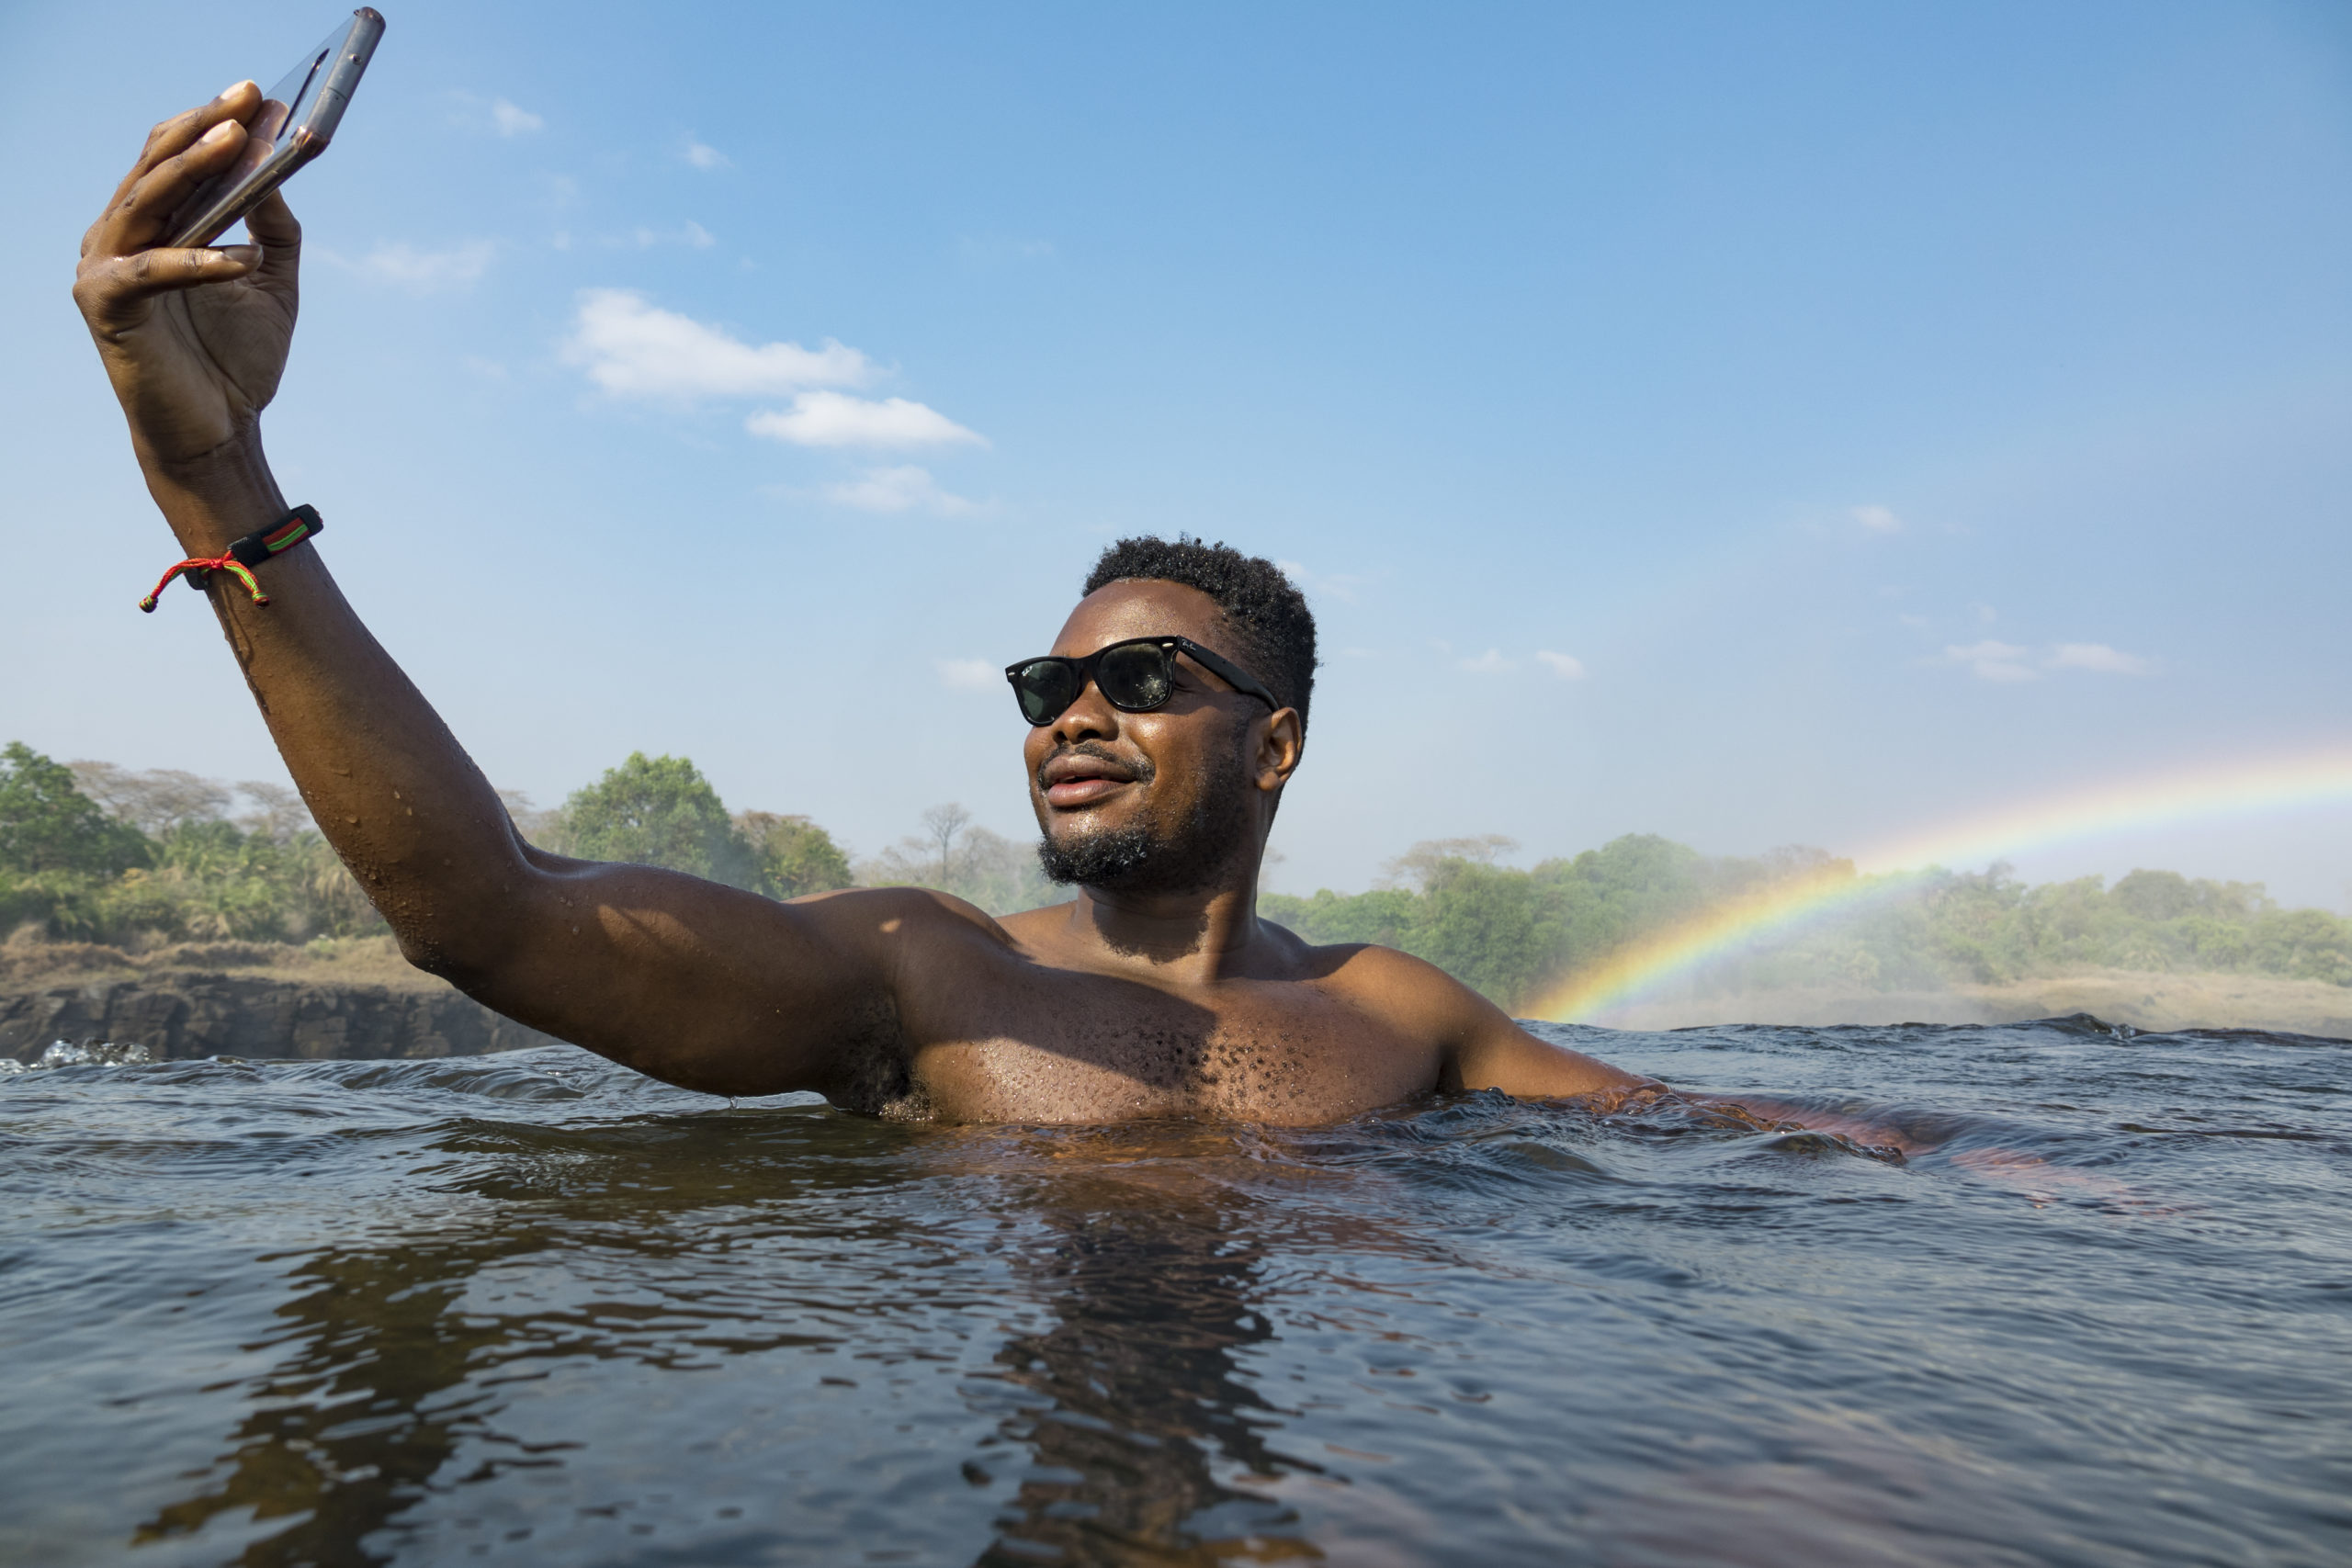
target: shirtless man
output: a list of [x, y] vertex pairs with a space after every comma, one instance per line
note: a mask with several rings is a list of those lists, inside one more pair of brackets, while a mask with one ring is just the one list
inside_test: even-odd
[[[1049, 872], [1078, 887], [1073, 901], [999, 919], [945, 894], [916, 889], [847, 890], [781, 903], [655, 867], [570, 861], [525, 843], [486, 779], [342, 597], [318, 547], [305, 544], [260, 566], [266, 608], [219, 570], [206, 592], [307, 805], [415, 964], [506, 1015], [677, 1086], [732, 1096], [814, 1089], [859, 1112], [948, 1120], [1072, 1122], [1182, 1115], [1302, 1124], [1340, 1119], [1436, 1089], [1570, 1097], [1639, 1089], [1650, 1081], [1542, 1041], [1434, 966], [1379, 946], [1314, 946], [1255, 916], [1258, 869], [1279, 800], [1302, 755], [1315, 659], [1313, 625], [1302, 598], [1270, 564], [1219, 547], [1132, 539], [1110, 550], [1051, 649], [1011, 672], [1029, 728], [1023, 755]], [[275, 195], [248, 221], [255, 245], [158, 249], [166, 219], [196, 184], [234, 160], [261, 95], [249, 81], [159, 127], [84, 243], [74, 292], [124, 410], [147, 484], [188, 556], [209, 557], [288, 512], [264, 457], [257, 423], [284, 368], [296, 315], [300, 227]]]

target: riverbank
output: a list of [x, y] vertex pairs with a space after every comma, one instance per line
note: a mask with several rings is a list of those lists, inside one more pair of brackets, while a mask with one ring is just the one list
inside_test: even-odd
[[0, 946], [0, 1055], [29, 1061], [55, 1042], [139, 1043], [159, 1059], [191, 1059], [218, 1055], [322, 1059], [432, 1058], [472, 1055], [553, 1043], [551, 1038], [500, 1016], [402, 961], [388, 936], [294, 945], [241, 942], [186, 943], [139, 953], [99, 944], [12, 942]]
[[1903, 1023], [2005, 1024], [2086, 1011], [2104, 1021], [2152, 1032], [2199, 1029], [2253, 1029], [2336, 1038], [2352, 1038], [2352, 988], [2315, 981], [2237, 973], [2179, 973], [2086, 969], [1992, 985], [1961, 985], [1939, 990], [1859, 990], [1830, 987], [1794, 987], [1665, 999], [1614, 1010], [1595, 1021], [1623, 1029], [1658, 1030], [1736, 1023], [1766, 1023], [1812, 1027]]
[[[507, 1020], [405, 963], [388, 936], [298, 945], [232, 942], [175, 944], [141, 953], [99, 944], [15, 942], [0, 945], [0, 1054], [30, 1061], [54, 1042], [141, 1043], [158, 1058], [235, 1056], [372, 1059], [462, 1056], [552, 1043], [550, 1037]], [[2147, 1032], [2233, 1027], [2352, 1039], [2352, 987], [2260, 975], [2087, 969], [2070, 974], [1933, 991], [1793, 987], [1652, 1001], [1594, 1020], [1621, 1029], [1653, 1030], [1750, 1022], [1813, 1027], [1904, 1023], [2002, 1024], [2082, 1012]]]

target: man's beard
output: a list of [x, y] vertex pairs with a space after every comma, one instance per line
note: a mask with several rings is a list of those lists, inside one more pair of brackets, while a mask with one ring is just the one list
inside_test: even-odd
[[1248, 800], [1250, 778], [1237, 755], [1213, 773], [1201, 795], [1178, 826], [1165, 832], [1149, 823], [1135, 823], [1116, 829], [1074, 833], [1062, 842], [1047, 832], [1037, 847], [1041, 865], [1049, 880], [1123, 893], [1180, 895], [1197, 893], [1215, 887], [1246, 852], [1251, 827]]

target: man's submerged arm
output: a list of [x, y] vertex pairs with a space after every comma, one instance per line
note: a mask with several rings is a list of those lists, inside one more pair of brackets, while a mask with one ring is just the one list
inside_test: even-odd
[[1451, 1093], [1493, 1089], [1521, 1098], [1564, 1098], [1656, 1086], [1656, 1081], [1541, 1039], [1517, 1025], [1499, 1007], [1433, 964], [1389, 948], [1359, 948], [1349, 964], [1362, 977], [1355, 982], [1363, 1000], [1403, 1026], [1408, 1033], [1436, 1044], [1440, 1051], [1436, 1088]]
[[1493, 1088], [1518, 1098], [1539, 1099], [1623, 1094], [1631, 1090], [1653, 1090], [1694, 1106], [1719, 1108], [1760, 1129], [1796, 1127], [1839, 1134], [1865, 1144], [1917, 1154], [1926, 1147], [1888, 1123], [1841, 1112], [1802, 1106], [1768, 1096], [1677, 1091], [1659, 1079], [1635, 1074], [1532, 1035], [1490, 1004], [1472, 994], [1476, 1007], [1451, 1060], [1443, 1089], [1462, 1090]]
[[1497, 1089], [1520, 1099], [1564, 1098], [1657, 1087], [1657, 1081], [1621, 1068], [1573, 1050], [1541, 1040], [1515, 1023], [1499, 1010], [1479, 998], [1487, 1016], [1479, 1018], [1453, 1052], [1445, 1088], [1464, 1090]]

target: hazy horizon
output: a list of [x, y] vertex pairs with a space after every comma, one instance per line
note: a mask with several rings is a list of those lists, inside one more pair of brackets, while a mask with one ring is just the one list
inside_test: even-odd
[[[1018, 717], [995, 670], [1050, 640], [1096, 550], [1120, 533], [1196, 531], [1294, 565], [1321, 619], [1325, 655], [1306, 762], [1283, 807], [1270, 888], [1360, 890], [1415, 841], [1500, 832], [1521, 864], [1647, 831], [1723, 856], [1797, 841], [1849, 856], [1985, 810], [2248, 758], [2352, 745], [2343, 604], [2352, 554], [2352, 23], [2325, 5], [1988, 6], [1935, 15], [1826, 5], [1578, 14], [1546, 8], [1285, 14], [768, 10], [737, 18], [588, 6], [474, 8], [401, 4], [333, 151], [288, 189], [309, 231], [304, 319], [268, 444], [290, 499], [318, 504], [340, 582], [494, 781], [552, 805], [635, 749], [692, 756], [731, 807], [805, 813], [869, 855], [947, 799], [1025, 840]], [[23, 5], [0, 17], [6, 122], [27, 145], [7, 283], [16, 610], [0, 632], [12, 680], [0, 730], [49, 754], [245, 779], [283, 775], [209, 614], [184, 592], [149, 618], [132, 605], [173, 556], [67, 291], [74, 243], [151, 123], [246, 74], [269, 82], [340, 10], [270, 4], [221, 13]], [[2007, 858], [2033, 883], [2150, 867], [2266, 885], [2279, 902], [2352, 912], [2352, 810], [2341, 802], [2041, 845]]]

